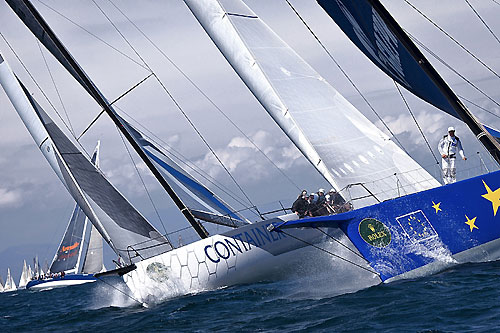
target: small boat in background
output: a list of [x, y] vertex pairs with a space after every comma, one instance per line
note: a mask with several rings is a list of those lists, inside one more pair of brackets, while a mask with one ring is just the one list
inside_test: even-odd
[[[38, 290], [62, 287], [87, 283], [97, 281], [93, 274], [104, 270], [103, 259], [103, 248], [102, 239], [96, 228], [89, 222], [87, 217], [77, 203], [76, 205], [58, 249], [51, 264], [49, 269], [44, 273], [41, 271], [33, 277], [31, 281], [27, 282], [26, 289]], [[97, 166], [98, 162], [99, 142], [92, 156], [92, 162]], [[86, 228], [91, 225], [90, 234]], [[26, 262], [23, 267], [26, 268]]]

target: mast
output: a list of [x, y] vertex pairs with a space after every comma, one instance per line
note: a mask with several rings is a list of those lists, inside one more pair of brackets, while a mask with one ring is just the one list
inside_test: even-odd
[[[9, 5], [31, 31], [63, 65], [104, 110], [150, 170], [172, 199], [178, 208], [201, 238], [208, 238], [208, 233], [201, 223], [196, 220], [191, 212], [181, 200], [147, 156], [140, 146], [128, 130], [128, 126], [122, 121], [116, 112], [93, 82], [79, 65], [31, 3], [29, 0], [5, 0]], [[22, 4], [36, 22], [30, 22], [22, 8], [19, 6]], [[37, 27], [32, 26], [33, 23], [38, 24], [41, 30]]]
[[379, 0], [367, 0], [377, 12], [389, 28], [409, 52], [422, 69], [429, 77], [446, 98], [458, 115], [470, 129], [491, 155], [498, 164], [500, 164], [500, 145], [483, 126], [472, 114], [459, 99], [433, 67], [418, 48], [381, 3]]

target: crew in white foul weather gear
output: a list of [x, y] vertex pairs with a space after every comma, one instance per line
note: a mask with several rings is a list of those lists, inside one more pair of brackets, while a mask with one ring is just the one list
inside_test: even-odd
[[455, 183], [456, 179], [456, 169], [455, 164], [457, 151], [459, 153], [463, 160], [467, 159], [464, 154], [461, 142], [459, 138], [455, 136], [455, 131], [454, 127], [448, 127], [448, 135], [446, 135], [439, 141], [438, 149], [442, 157], [442, 162], [443, 180], [445, 184]]

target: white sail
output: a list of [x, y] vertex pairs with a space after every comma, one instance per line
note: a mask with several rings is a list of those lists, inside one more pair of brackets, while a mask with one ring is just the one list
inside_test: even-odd
[[101, 271], [103, 267], [103, 245], [102, 238], [96, 228], [92, 226], [91, 229], [88, 245], [85, 255], [82, 269], [82, 273], [89, 274], [96, 273]]
[[3, 292], [4, 290], [4, 282], [1, 276], [0, 277], [0, 292]]
[[34, 275], [33, 271], [30, 264], [29, 266], [28, 264], [28, 276], [30, 280], [34, 277]]
[[20, 289], [24, 289], [29, 281], [31, 277], [30, 276], [28, 268], [26, 262], [26, 260], [24, 260], [23, 268], [19, 282], [18, 287]]
[[[351, 197], [363, 197], [371, 192], [380, 201], [439, 186], [438, 182], [405, 153], [387, 136], [365, 117], [283, 41], [251, 10], [241, 0], [184, 0], [197, 19], [236, 72], [275, 121], [292, 141], [333, 187], [340, 189], [361, 182], [364, 187], [351, 187]], [[370, 197], [357, 203], [357, 207], [377, 202], [374, 197]]]
[[11, 275], [10, 268], [8, 268], [6, 282], [4, 288], [4, 292], [13, 291], [17, 289], [14, 281]]

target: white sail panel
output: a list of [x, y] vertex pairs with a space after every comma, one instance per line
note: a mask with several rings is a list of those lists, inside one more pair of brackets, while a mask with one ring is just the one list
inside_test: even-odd
[[[283, 41], [240, 0], [184, 0], [192, 12], [234, 69], [259, 101], [291, 140], [333, 187], [341, 189], [357, 183], [363, 183], [364, 188], [360, 186], [351, 188], [351, 197], [359, 197], [367, 195], [370, 190], [380, 201], [438, 186], [438, 182], [406, 154], [383, 133], [356, 109]], [[375, 203], [375, 198], [370, 197], [356, 204], [358, 206]]]
[[29, 272], [27, 267], [26, 260], [24, 260], [23, 268], [19, 282], [18, 287], [20, 289], [24, 289], [31, 278], [29, 275]]
[[103, 267], [103, 245], [102, 238], [96, 228], [92, 224], [88, 245], [83, 264], [82, 273], [89, 274], [97, 273], [101, 271]]

